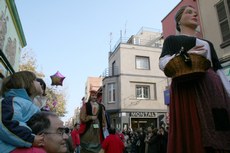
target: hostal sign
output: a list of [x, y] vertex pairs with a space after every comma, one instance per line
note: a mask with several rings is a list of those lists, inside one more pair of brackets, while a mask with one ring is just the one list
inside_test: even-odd
[[141, 118], [152, 117], [150, 118], [156, 117], [156, 113], [154, 112], [131, 112], [130, 115], [130, 117], [137, 117]]

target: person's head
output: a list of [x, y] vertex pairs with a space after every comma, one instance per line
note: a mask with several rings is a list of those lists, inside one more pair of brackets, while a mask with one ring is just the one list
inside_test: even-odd
[[29, 96], [33, 96], [33, 97], [37, 95], [42, 94], [43, 91], [42, 90], [40, 83], [36, 80], [36, 76], [33, 72], [29, 71], [18, 71], [20, 72], [15, 72], [15, 73], [9, 76], [3, 80], [3, 83], [1, 91], [3, 94], [11, 89], [19, 89], [24, 88]]
[[114, 127], [110, 127], [108, 130], [109, 134], [115, 134], [116, 133], [116, 129]]
[[93, 102], [97, 101], [97, 92], [93, 90], [91, 90], [90, 93], [90, 101], [94, 101]]
[[184, 27], [189, 27], [193, 29], [196, 29], [198, 25], [197, 12], [193, 6], [189, 5], [184, 5], [186, 6], [182, 6], [177, 12], [175, 16], [176, 28], [180, 33], [182, 31], [180, 30]]
[[49, 112], [42, 112], [44, 111], [37, 113], [31, 117], [27, 124], [32, 130], [33, 133], [37, 135], [40, 134], [44, 134], [44, 146], [43, 146], [47, 153], [64, 153], [67, 151], [66, 140], [68, 139], [68, 135], [66, 133], [66, 129], [63, 125], [63, 123], [55, 113]]
[[157, 134], [158, 133], [158, 129], [157, 128], [153, 128], [152, 132], [153, 134]]
[[80, 127], [80, 122], [79, 124], [78, 122], [74, 124], [74, 128], [77, 129], [81, 128]]
[[153, 129], [150, 125], [147, 129], [148, 134], [149, 133], [152, 133], [153, 131]]
[[164, 127], [160, 127], [159, 130], [161, 133], [164, 133], [165, 131]]
[[41, 87], [43, 90], [42, 96], [46, 96], [46, 92], [45, 94], [46, 88], [46, 84], [43, 79], [39, 78], [35, 79], [40, 83]]
[[43, 94], [38, 95], [35, 97], [34, 97], [33, 101], [35, 105], [39, 107], [41, 109], [43, 109], [44, 106], [46, 106], [46, 104], [48, 97], [46, 97], [46, 92], [45, 94], [46, 89], [46, 85], [44, 81], [42, 80], [44, 79], [38, 78], [35, 80], [38, 81], [40, 84], [43, 92], [41, 93]]

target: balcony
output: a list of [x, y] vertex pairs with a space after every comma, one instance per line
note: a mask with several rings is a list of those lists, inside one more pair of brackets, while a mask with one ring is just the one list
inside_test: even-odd
[[132, 36], [128, 38], [129, 37], [122, 37], [122, 34], [121, 36], [116, 43], [113, 48], [110, 48], [110, 53], [113, 53], [116, 49], [121, 43], [128, 44], [143, 46], [151, 47], [162, 48], [163, 44], [163, 37], [161, 32], [160, 31], [160, 30], [150, 28], [146, 28], [142, 27], [139, 32], [135, 35], [132, 35]]
[[101, 76], [104, 77], [111, 77], [119, 75], [120, 71], [119, 73], [119, 69], [118, 66], [116, 66], [112, 67], [106, 68]]

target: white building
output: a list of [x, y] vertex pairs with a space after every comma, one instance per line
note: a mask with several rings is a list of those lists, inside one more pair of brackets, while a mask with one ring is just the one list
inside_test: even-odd
[[209, 40], [213, 43], [218, 57], [224, 69], [224, 71], [230, 82], [230, 1], [228, 0], [210, 0], [212, 1], [207, 0], [197, 1], [200, 17], [204, 38]]
[[142, 28], [137, 34], [132, 36], [127, 41], [121, 40], [120, 41], [113, 51], [109, 51], [109, 67], [104, 74], [103, 85], [103, 102], [110, 117], [111, 123], [114, 127], [122, 129], [130, 127], [134, 130], [141, 127], [145, 128], [151, 125], [158, 128], [165, 120], [167, 111], [167, 107], [164, 103], [164, 91], [168, 85], [167, 80], [164, 74], [159, 68], [158, 64], [163, 42], [162, 37], [160, 32], [149, 28]]

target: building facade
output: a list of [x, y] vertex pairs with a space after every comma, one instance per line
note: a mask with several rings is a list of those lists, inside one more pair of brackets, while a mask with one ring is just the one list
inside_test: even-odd
[[164, 97], [163, 93], [167, 85], [167, 79], [158, 66], [159, 58], [163, 42], [161, 32], [146, 28], [142, 28], [137, 34], [132, 36], [127, 40], [121, 40], [114, 50], [109, 52], [109, 67], [106, 71], [103, 81], [102, 92], [103, 97], [102, 101], [105, 106], [110, 118], [111, 125], [117, 128], [123, 129], [127, 129], [130, 127], [134, 130], [140, 128], [140, 127], [145, 128], [148, 126], [158, 127], [164, 124], [167, 111], [167, 107], [164, 103]]
[[197, 0], [202, 28], [204, 38], [209, 40], [213, 43], [218, 56], [221, 63], [224, 69], [225, 74], [228, 78], [229, 82], [230, 80], [230, 1], [228, 0]]
[[19, 62], [21, 53], [21, 49], [26, 46], [26, 42], [20, 20], [14, 0], [1, 0], [0, 3], [0, 77], [0, 81], [5, 77], [13, 73], [19, 69]]

